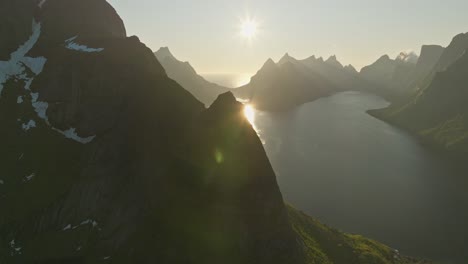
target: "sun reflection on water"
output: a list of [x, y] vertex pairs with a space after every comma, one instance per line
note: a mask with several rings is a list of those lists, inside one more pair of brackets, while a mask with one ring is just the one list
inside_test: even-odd
[[254, 126], [255, 118], [255, 110], [252, 105], [247, 104], [247, 105], [244, 106], [244, 115], [249, 122]]

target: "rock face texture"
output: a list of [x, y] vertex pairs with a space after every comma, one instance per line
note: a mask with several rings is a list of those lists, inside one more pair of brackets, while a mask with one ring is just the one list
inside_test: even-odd
[[194, 68], [190, 64], [189, 62], [183, 62], [176, 59], [167, 47], [163, 47], [154, 53], [158, 60], [162, 65], [166, 71], [167, 75], [178, 83], [207, 106], [211, 105], [217, 97], [217, 96], [230, 90], [227, 88], [207, 81], [202, 76], [198, 75]]

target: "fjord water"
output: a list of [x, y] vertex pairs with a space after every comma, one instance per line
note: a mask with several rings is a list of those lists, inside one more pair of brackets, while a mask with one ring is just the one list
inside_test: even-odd
[[252, 75], [253, 74], [246, 73], [242, 74], [234, 73], [204, 73], [206, 74], [201, 74], [205, 79], [209, 81], [220, 85], [229, 88], [237, 88], [242, 86], [248, 84]]
[[256, 111], [253, 123], [264, 144], [266, 151], [277, 174], [279, 185], [286, 201], [331, 226], [347, 232], [362, 234], [385, 243], [405, 254], [429, 258], [445, 263], [465, 263], [468, 258], [468, 184], [467, 178], [457, 166], [426, 149], [407, 133], [368, 115], [366, 111], [370, 109], [383, 108], [389, 104], [383, 99], [373, 95], [357, 92], [344, 92], [306, 104], [286, 113], [271, 113]]

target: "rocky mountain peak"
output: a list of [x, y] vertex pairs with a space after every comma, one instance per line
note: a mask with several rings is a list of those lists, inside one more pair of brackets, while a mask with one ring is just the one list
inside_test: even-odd
[[336, 55], [332, 55], [334, 56], [330, 56], [325, 62], [330, 65], [338, 68], [343, 68], [343, 66], [337, 59]]
[[418, 60], [419, 57], [418, 56], [415, 52], [401, 52], [395, 59], [395, 61], [409, 63], [416, 64]]
[[354, 66], [350, 64], [345, 66], [344, 65], [344, 69], [349, 72], [355, 74], [353, 73], [357, 74], [358, 72]]
[[287, 53], [279, 60], [278, 65], [280, 65], [284, 64], [288, 62], [294, 62], [297, 60], [288, 54], [290, 53]]
[[376, 61], [379, 62], [385, 62], [392, 61], [392, 60], [389, 55], [386, 54], [382, 56]]
[[279, 68], [278, 67], [277, 65], [270, 57], [264, 64], [260, 70], [261, 71], [267, 71], [271, 70]]
[[242, 105], [236, 99], [234, 95], [230, 92], [225, 92], [227, 93], [220, 94], [218, 97], [209, 108], [213, 111], [216, 111], [225, 112], [221, 110], [223, 109], [229, 109], [238, 108]]
[[163, 61], [167, 58], [170, 58], [176, 60], [176, 59], [173, 55], [168, 47], [161, 47], [158, 51], [154, 53], [159, 61]]

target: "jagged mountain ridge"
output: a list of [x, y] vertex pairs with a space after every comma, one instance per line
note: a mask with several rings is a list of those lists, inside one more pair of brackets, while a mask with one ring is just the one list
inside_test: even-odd
[[331, 94], [337, 92], [349, 90], [367, 90], [371, 88], [371, 84], [367, 81], [360, 78], [354, 68], [350, 65], [345, 67], [337, 60], [336, 56], [332, 56], [325, 61], [321, 58], [317, 58], [314, 56], [301, 60], [297, 60], [286, 53], [276, 64], [270, 58], [252, 79], [250, 83], [235, 90], [234, 93], [239, 97], [250, 100], [255, 107], [261, 109], [279, 111], [289, 109]]
[[154, 53], [157, 58], [164, 68], [169, 77], [178, 82], [183, 87], [193, 94], [196, 98], [202, 102], [207, 106], [211, 105], [217, 96], [230, 90], [217, 84], [212, 83], [206, 80], [196, 72], [189, 62], [183, 62], [176, 59], [167, 47], [163, 47]]

